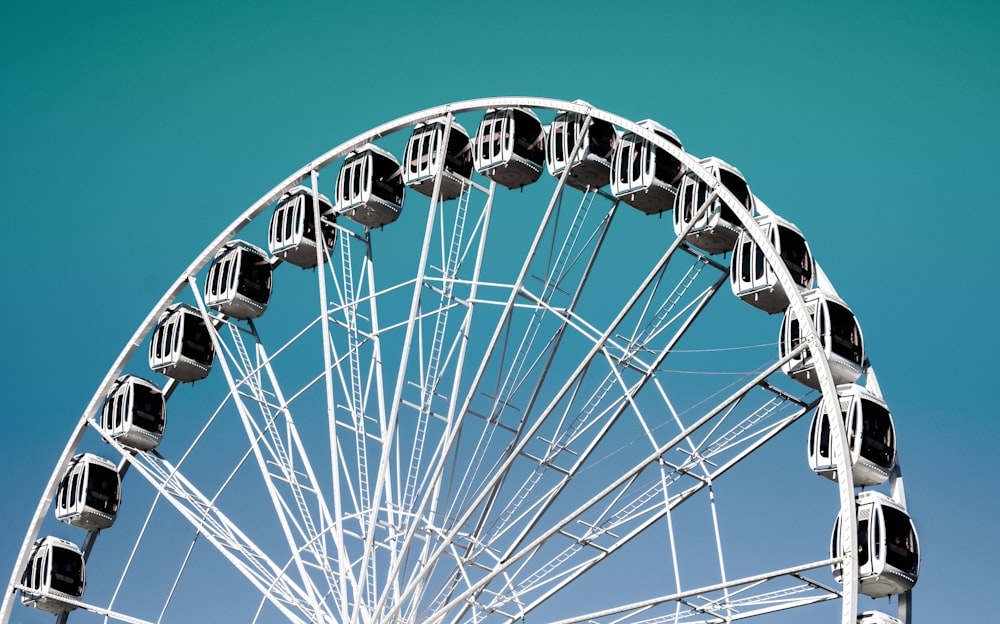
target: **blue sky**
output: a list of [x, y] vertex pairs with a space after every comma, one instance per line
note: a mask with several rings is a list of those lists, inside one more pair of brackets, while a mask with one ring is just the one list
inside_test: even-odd
[[994, 454], [1000, 413], [988, 395], [998, 372], [993, 245], [982, 238], [1000, 223], [993, 193], [1000, 104], [1000, 9], [988, 2], [849, 2], [820, 7], [800, 3], [722, 1], [710, 4], [578, 2], [560, 9], [524, 2], [487, 5], [391, 3], [346, 9], [320, 2], [243, 2], [146, 4], [6, 3], [0, 11], [0, 72], [5, 94], [0, 100], [0, 179], [8, 256], [5, 304], [0, 310], [6, 433], [0, 441], [0, 463], [8, 483], [0, 561], [11, 561], [42, 487], [80, 411], [133, 330], [180, 270], [243, 208], [310, 159], [358, 133], [412, 111], [462, 99], [495, 95], [531, 95], [578, 99], [634, 120], [652, 117], [676, 131], [690, 153], [719, 156], [740, 167], [757, 195], [803, 230], [838, 290], [859, 316], [878, 377], [896, 419], [907, 492], [924, 551], [915, 623], [983, 615], [975, 597], [991, 596], [996, 539], [984, 540], [998, 511]]

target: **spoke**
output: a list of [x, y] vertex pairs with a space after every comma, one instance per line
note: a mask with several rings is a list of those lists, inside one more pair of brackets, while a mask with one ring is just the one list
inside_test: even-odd
[[[742, 387], [725, 401], [699, 419], [685, 430], [618, 477], [602, 490], [594, 495], [592, 500], [561, 519], [552, 522], [550, 527], [530, 543], [500, 562], [471, 587], [452, 598], [448, 605], [443, 605], [440, 614], [432, 617], [433, 622], [441, 621], [447, 617], [449, 605], [462, 603], [481, 591], [503, 572], [510, 570], [523, 559], [529, 559], [548, 541], [559, 535], [569, 539], [570, 545], [540, 570], [547, 572], [554, 566], [561, 566], [568, 556], [586, 547], [595, 548], [594, 540], [611, 528], [610, 523], [602, 528], [593, 527], [588, 535], [576, 536], [564, 532], [568, 526], [593, 508], [599, 501], [613, 495], [623, 487], [629, 488], [636, 478], [649, 467], [657, 465], [660, 457], [709, 422], [725, 409], [780, 368], [784, 362], [794, 355], [790, 355], [778, 361]], [[613, 522], [617, 523], [629, 518], [638, 520], [638, 526], [630, 535], [637, 535], [648, 526], [660, 519], [665, 511], [661, 510], [650, 516], [643, 518], [634, 515], [635, 510], [644, 508], [660, 487], [658, 481], [648, 490], [640, 492], [622, 511], [625, 515]], [[585, 564], [589, 568], [628, 541], [627, 535], [609, 548], [601, 549]], [[680, 501], [690, 497], [697, 490], [693, 490], [680, 498], [675, 497], [674, 507]], [[544, 597], [551, 595], [556, 590], [551, 590]], [[795, 354], [806, 346], [801, 345]], [[565, 586], [565, 581], [557, 586]]]
[[[317, 289], [319, 298], [320, 322], [324, 363], [324, 384], [328, 425], [329, 429], [331, 455], [334, 459], [331, 463], [334, 507], [333, 512], [334, 526], [332, 531], [337, 549], [337, 559], [341, 562], [340, 571], [340, 595], [346, 595], [348, 582], [353, 578], [346, 564], [348, 559], [342, 537], [343, 531], [339, 525], [343, 516], [340, 488], [339, 462], [335, 460], [339, 452], [339, 445], [336, 433], [336, 420], [333, 389], [331, 342], [330, 335], [328, 301], [324, 266], [329, 254], [323, 243], [321, 213], [319, 201], [318, 170], [313, 168], [309, 173], [312, 200], [313, 228], [316, 238], [316, 266], [320, 268], [317, 272]], [[342, 604], [341, 618], [345, 615]]]
[[[565, 383], [539, 418], [521, 436], [510, 452], [505, 454], [498, 467], [491, 472], [492, 476], [478, 488], [478, 495], [466, 505], [468, 510], [457, 516], [442, 543], [447, 544], [456, 539], [459, 531], [469, 519], [473, 511], [493, 493], [510, 471], [515, 460], [524, 450], [527, 443], [533, 439], [548, 416], [554, 413], [557, 406], [577, 383], [589, 366], [591, 361], [609, 341], [627, 314], [634, 308], [644, 292], [655, 282], [679, 245], [680, 237], [666, 251], [663, 256], [625, 305], [585, 358]], [[431, 557], [432, 562], [438, 561], [447, 551], [440, 546]], [[448, 589], [440, 595], [453, 604], [455, 599], [448, 598]], [[499, 328], [488, 352], [492, 352], [499, 333]], [[495, 569], [486, 578], [490, 580], [500, 573]], [[527, 272], [527, 263], [521, 272], [521, 280]], [[411, 584], [408, 591], [413, 591], [416, 587]], [[550, 208], [556, 203], [554, 195]], [[539, 237], [545, 227], [539, 228]], [[533, 249], [537, 249], [537, 238]], [[467, 590], [461, 596], [469, 595]], [[534, 257], [534, 251], [528, 257]], [[508, 565], [499, 569], [508, 569]]]
[[[323, 492], [290, 411], [269, 358], [251, 320], [251, 326], [256, 342], [257, 358], [266, 373], [281, 415], [284, 420], [289, 441], [287, 451], [281, 450], [276, 459], [292, 492], [304, 531], [302, 547], [313, 555], [313, 564], [319, 566], [326, 578], [330, 591], [342, 611], [346, 598], [341, 594], [338, 582], [338, 570], [331, 564], [327, 549], [329, 533], [335, 525], [324, 497]], [[282, 444], [276, 423], [268, 429], [276, 449], [281, 449]], [[319, 515], [321, 524], [317, 527], [307, 498], [315, 498], [314, 507]], [[300, 480], [301, 476], [305, 478], [305, 485]]]
[[[480, 281], [492, 207], [495, 194], [495, 183], [487, 190], [487, 199], [477, 227], [478, 235], [478, 244], [470, 282], [466, 284], [469, 288], [469, 298], [464, 317], [456, 338], [458, 346], [449, 397], [458, 397], [469, 347], [468, 337], [473, 320]], [[438, 503], [441, 499], [442, 482], [452, 442], [457, 431], [458, 409], [456, 400], [449, 400], [444, 418], [446, 425], [436, 447], [422, 486], [423, 495], [417, 505], [409, 510], [415, 518], [426, 517], [432, 526], [438, 514]], [[399, 584], [401, 574], [416, 545], [420, 524], [413, 520], [395, 552], [389, 568], [389, 576], [394, 581], [391, 590], [385, 594], [375, 611], [381, 613], [390, 600], [398, 600], [402, 589]], [[420, 551], [416, 554], [418, 567], [427, 566], [430, 540], [424, 539]]]
[[292, 582], [283, 568], [278, 566], [227, 517], [168, 461], [148, 453], [131, 455], [114, 440], [101, 432], [105, 441], [114, 447], [131, 463], [133, 470], [154, 486], [162, 497], [166, 500], [242, 574], [293, 622], [303, 621], [291, 609], [304, 613], [312, 612], [308, 594]]
[[[289, 517], [277, 490], [260, 443], [263, 433], [256, 425], [243, 399], [228, 363], [220, 337], [214, 328], [214, 323], [201, 297], [200, 291], [193, 276], [189, 281], [206, 327], [211, 328], [212, 339], [216, 346], [216, 360], [222, 370], [230, 390], [230, 395], [235, 404], [249, 441], [260, 472], [290, 550], [292, 560], [305, 589], [310, 612], [316, 617], [326, 616], [325, 606], [320, 599], [321, 594], [313, 584], [310, 576], [306, 571], [289, 522]], [[246, 352], [242, 345], [242, 341], [237, 341], [242, 356], [246, 356]], [[265, 428], [273, 428], [273, 421], [265, 422]], [[259, 386], [254, 389], [259, 393]], [[249, 357], [245, 359], [249, 365]], [[250, 379], [248, 371], [246, 379]]]

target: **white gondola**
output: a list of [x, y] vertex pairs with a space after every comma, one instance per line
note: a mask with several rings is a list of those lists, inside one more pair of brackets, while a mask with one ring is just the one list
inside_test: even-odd
[[216, 255], [210, 268], [204, 287], [205, 304], [224, 315], [243, 320], [259, 317], [265, 310], [270, 299], [272, 283], [272, 272], [271, 265], [265, 252], [259, 248], [242, 241], [230, 241]]
[[149, 364], [153, 370], [181, 382], [192, 382], [205, 378], [210, 371], [214, 358], [214, 344], [210, 333], [199, 310], [185, 304], [174, 304], [161, 316], [151, 338], [149, 350]]
[[394, 156], [388, 152], [372, 144], [368, 144], [348, 155], [338, 175], [335, 199], [338, 213], [368, 228], [377, 228], [388, 224], [396, 220], [400, 214], [404, 198], [403, 170]]
[[903, 624], [903, 622], [897, 618], [885, 614], [880, 612], [870, 611], [862, 612], [858, 617], [858, 624]]
[[[786, 310], [790, 299], [777, 279], [776, 270], [765, 260], [764, 253], [745, 230], [740, 233], [732, 254], [730, 266], [730, 282], [733, 293], [743, 301], [770, 314]], [[777, 251], [797, 287], [802, 291], [813, 287], [813, 262], [806, 240], [796, 227], [772, 213], [759, 216], [755, 219], [768, 240]]]
[[[436, 177], [441, 171], [440, 199], [449, 200], [459, 197], [469, 182], [472, 172], [472, 145], [466, 130], [457, 123], [452, 122], [449, 130], [445, 119], [438, 119], [416, 126], [408, 141], [405, 153], [403, 171], [403, 181], [407, 186], [428, 197], [432, 196]], [[444, 150], [443, 159], [439, 157], [441, 144], [446, 130], [448, 128], [448, 143]]]
[[[861, 386], [854, 384], [847, 384], [837, 387], [839, 400], [839, 415], [846, 425], [854, 485], [866, 486], [882, 484], [888, 478], [896, 460], [895, 432], [892, 418], [887, 406], [882, 400]], [[833, 415], [825, 402], [814, 414], [809, 433], [808, 452], [810, 467], [818, 474], [835, 481], [837, 477], [832, 455], [831, 436]]]
[[164, 433], [166, 420], [166, 400], [158, 386], [142, 378], [130, 375], [125, 375], [117, 379], [106, 397], [101, 414], [100, 425], [111, 437], [124, 446], [137, 450], [150, 450], [158, 446]]
[[[270, 222], [268, 238], [268, 245], [270, 253], [284, 261], [302, 268], [314, 268], [317, 264], [314, 200], [312, 190], [303, 186], [296, 186], [280, 199]], [[326, 196], [319, 194], [318, 201], [323, 237], [327, 251], [333, 246], [335, 239], [335, 231], [329, 221], [334, 217], [334, 209], [330, 201]]]
[[[845, 303], [835, 296], [817, 288], [803, 293], [804, 302], [811, 321], [819, 334], [820, 342], [830, 366], [835, 383], [839, 385], [853, 383], [861, 376], [865, 361], [865, 354], [861, 329], [855, 316]], [[785, 363], [782, 368], [785, 373], [797, 381], [811, 388], [819, 388], [819, 380], [815, 372], [815, 361], [807, 348]], [[786, 312], [781, 327], [779, 338], [779, 355], [783, 358], [800, 344], [804, 337], [804, 330], [790, 307]]]
[[[721, 199], [716, 199], [700, 217], [696, 218], [699, 209], [710, 194], [710, 187], [697, 176], [688, 173], [682, 180], [676, 198], [673, 217], [675, 234], [679, 235], [689, 224], [693, 224], [685, 240], [690, 244], [710, 254], [724, 253], [732, 250], [742, 229], [738, 218]], [[699, 161], [712, 177], [721, 182], [751, 214], [755, 215], [755, 200], [742, 174], [734, 167], [717, 157], [710, 157]]]
[[488, 109], [474, 140], [473, 159], [475, 169], [484, 176], [509, 189], [516, 189], [537, 181], [541, 174], [545, 157], [545, 131], [539, 119], [531, 109], [516, 108]]
[[85, 453], [73, 457], [59, 485], [55, 503], [55, 515], [60, 521], [88, 531], [105, 529], [113, 525], [119, 508], [121, 489], [121, 480], [116, 466], [113, 462], [89, 453]]
[[[566, 184], [580, 190], [595, 189], [608, 185], [611, 179], [611, 163], [619, 138], [616, 129], [609, 122], [591, 118], [585, 128], [584, 123], [587, 117], [584, 113], [562, 112], [555, 117], [550, 127], [547, 145], [546, 160], [547, 169], [551, 175], [558, 178], [568, 166], [569, 172], [566, 178]], [[574, 155], [574, 149], [579, 139], [580, 143]]]
[[67, 613], [77, 607], [69, 601], [79, 601], [83, 594], [85, 585], [85, 562], [80, 549], [74, 544], [64, 540], [49, 536], [36, 541], [22, 579], [21, 600], [23, 604], [49, 613], [60, 614]]
[[[637, 134], [629, 132], [623, 135], [615, 150], [612, 167], [611, 190], [613, 194], [627, 204], [648, 214], [655, 214], [672, 209], [679, 184], [685, 169], [681, 162], [670, 154]], [[682, 145], [676, 134], [653, 120], [644, 120], [637, 124], [681, 149]]]
[[[911, 589], [917, 581], [920, 561], [918, 539], [913, 522], [903, 506], [881, 493], [873, 490], [859, 493], [856, 498], [858, 525], [858, 547], [857, 560], [859, 568], [858, 576], [860, 583], [859, 591], [863, 594], [875, 598], [902, 594]], [[831, 546], [831, 556], [837, 558], [843, 557], [843, 546], [840, 536], [840, 521], [839, 516], [834, 528]], [[838, 582], [842, 582], [842, 566], [834, 563], [833, 572]]]

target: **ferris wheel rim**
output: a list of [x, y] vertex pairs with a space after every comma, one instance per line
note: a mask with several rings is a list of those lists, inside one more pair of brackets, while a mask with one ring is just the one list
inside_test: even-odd
[[[146, 339], [161, 315], [189, 285], [189, 280], [207, 265], [218, 251], [235, 239], [236, 235], [290, 189], [317, 172], [364, 145], [387, 135], [432, 119], [451, 116], [457, 113], [504, 107], [520, 107], [578, 113], [608, 122], [624, 130], [635, 133], [677, 158], [695, 175], [706, 181], [711, 178], [697, 159], [645, 128], [631, 121], [583, 103], [532, 97], [497, 97], [468, 100], [431, 108], [404, 116], [376, 127], [345, 142], [309, 162], [263, 195], [219, 233], [178, 277], [176, 282], [166, 291], [121, 351], [84, 411], [53, 471], [34, 518], [24, 544], [29, 545], [38, 534], [42, 518], [54, 498], [56, 484], [65, 465], [76, 451], [85, 432], [111, 386]], [[778, 277], [790, 299], [790, 307], [796, 310], [800, 318], [808, 318], [802, 297], [791, 276], [753, 217], [725, 187], [716, 181], [714, 190], [740, 220], [742, 226], [760, 246], [778, 273]], [[836, 385], [820, 346], [820, 339], [813, 325], [804, 323], [804, 338], [814, 354], [821, 393], [828, 398], [837, 396]], [[850, 527], [855, 527], [854, 490], [849, 469], [840, 483], [841, 511]], [[856, 610], [856, 560], [845, 576], [844, 612]], [[846, 448], [847, 434], [842, 422], [837, 421], [836, 445]], [[8, 590], [17, 583], [16, 577], [29, 548], [23, 545]], [[0, 620], [7, 621], [9, 611]]]

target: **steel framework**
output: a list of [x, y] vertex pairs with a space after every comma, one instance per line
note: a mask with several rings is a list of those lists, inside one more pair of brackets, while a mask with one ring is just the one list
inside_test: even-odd
[[[823, 401], [837, 401], [837, 390], [815, 329], [806, 322], [803, 342], [783, 359], [774, 356], [775, 323], [762, 351], [752, 312], [723, 295], [728, 267], [675, 236], [667, 219], [642, 216], [599, 188], [581, 192], [566, 186], [566, 173], [518, 193], [474, 174], [455, 201], [440, 201], [440, 173], [429, 200], [410, 193], [401, 221], [373, 231], [342, 218], [322, 225], [318, 202], [314, 207], [315, 230], [334, 227], [337, 242], [328, 253], [318, 245], [315, 275], [284, 266], [275, 273], [281, 300], [283, 279], [310, 294], [253, 322], [225, 318], [205, 305], [200, 284], [215, 253], [239, 234], [259, 231], [267, 209], [297, 184], [309, 187], [316, 203], [331, 166], [372, 141], [392, 146], [402, 132], [428, 120], [446, 119], [446, 137], [456, 119], [501, 106], [576, 113], [640, 136], [673, 156], [712, 188], [702, 210], [718, 197], [730, 208], [776, 270], [797, 318], [808, 318], [799, 290], [753, 216], [689, 154], [638, 124], [582, 103], [520, 97], [471, 100], [425, 110], [371, 129], [313, 160], [265, 194], [218, 235], [165, 292], [115, 361], [84, 411], [38, 503], [3, 599], [0, 622], [11, 621], [31, 546], [44, 528], [64, 470], [74, 455], [97, 439], [121, 459], [126, 491], [146, 483], [146, 501], [105, 533], [128, 535], [120, 556], [88, 559], [90, 590], [61, 621], [95, 616], [126, 622], [160, 622], [235, 586], [255, 599], [224, 598], [238, 618], [360, 624], [391, 622], [449, 623], [537, 619], [556, 622], [728, 622], [838, 600], [842, 624], [857, 621], [858, 597], [855, 491], [850, 470], [838, 470], [838, 499], [821, 521], [826, 530], [840, 512], [844, 558], [829, 559], [825, 533], [806, 545], [777, 548], [786, 560], [753, 554], [754, 536], [731, 529], [766, 516], [768, 506], [801, 496], [767, 484], [754, 497], [726, 491], [736, 502], [726, 515], [724, 486], [733, 468], [747, 467], [738, 483], [771, 480], [758, 463], [780, 434]], [[191, 301], [212, 331], [217, 370], [190, 389], [167, 382], [175, 444], [157, 451], [137, 452], [122, 446], [98, 425], [102, 402], [117, 377], [140, 366], [135, 355], [171, 303]], [[786, 383], [780, 365], [806, 348], [814, 355], [819, 392]], [[186, 528], [172, 558], [144, 545], [166, 539], [157, 519], [166, 514]], [[843, 422], [834, 418], [834, 464], [846, 467], [847, 434]], [[204, 550], [236, 581], [199, 576]], [[97, 532], [82, 538], [86, 554], [98, 553]], [[842, 585], [828, 579], [834, 562], [843, 569]], [[204, 427], [175, 435], [184, 420]], [[763, 527], [800, 519], [778, 515]], [[903, 596], [900, 613], [909, 620], [909, 596]], [[209, 597], [187, 598], [200, 583]], [[637, 237], [636, 224], [658, 236]], [[891, 486], [902, 496], [898, 470]]]

